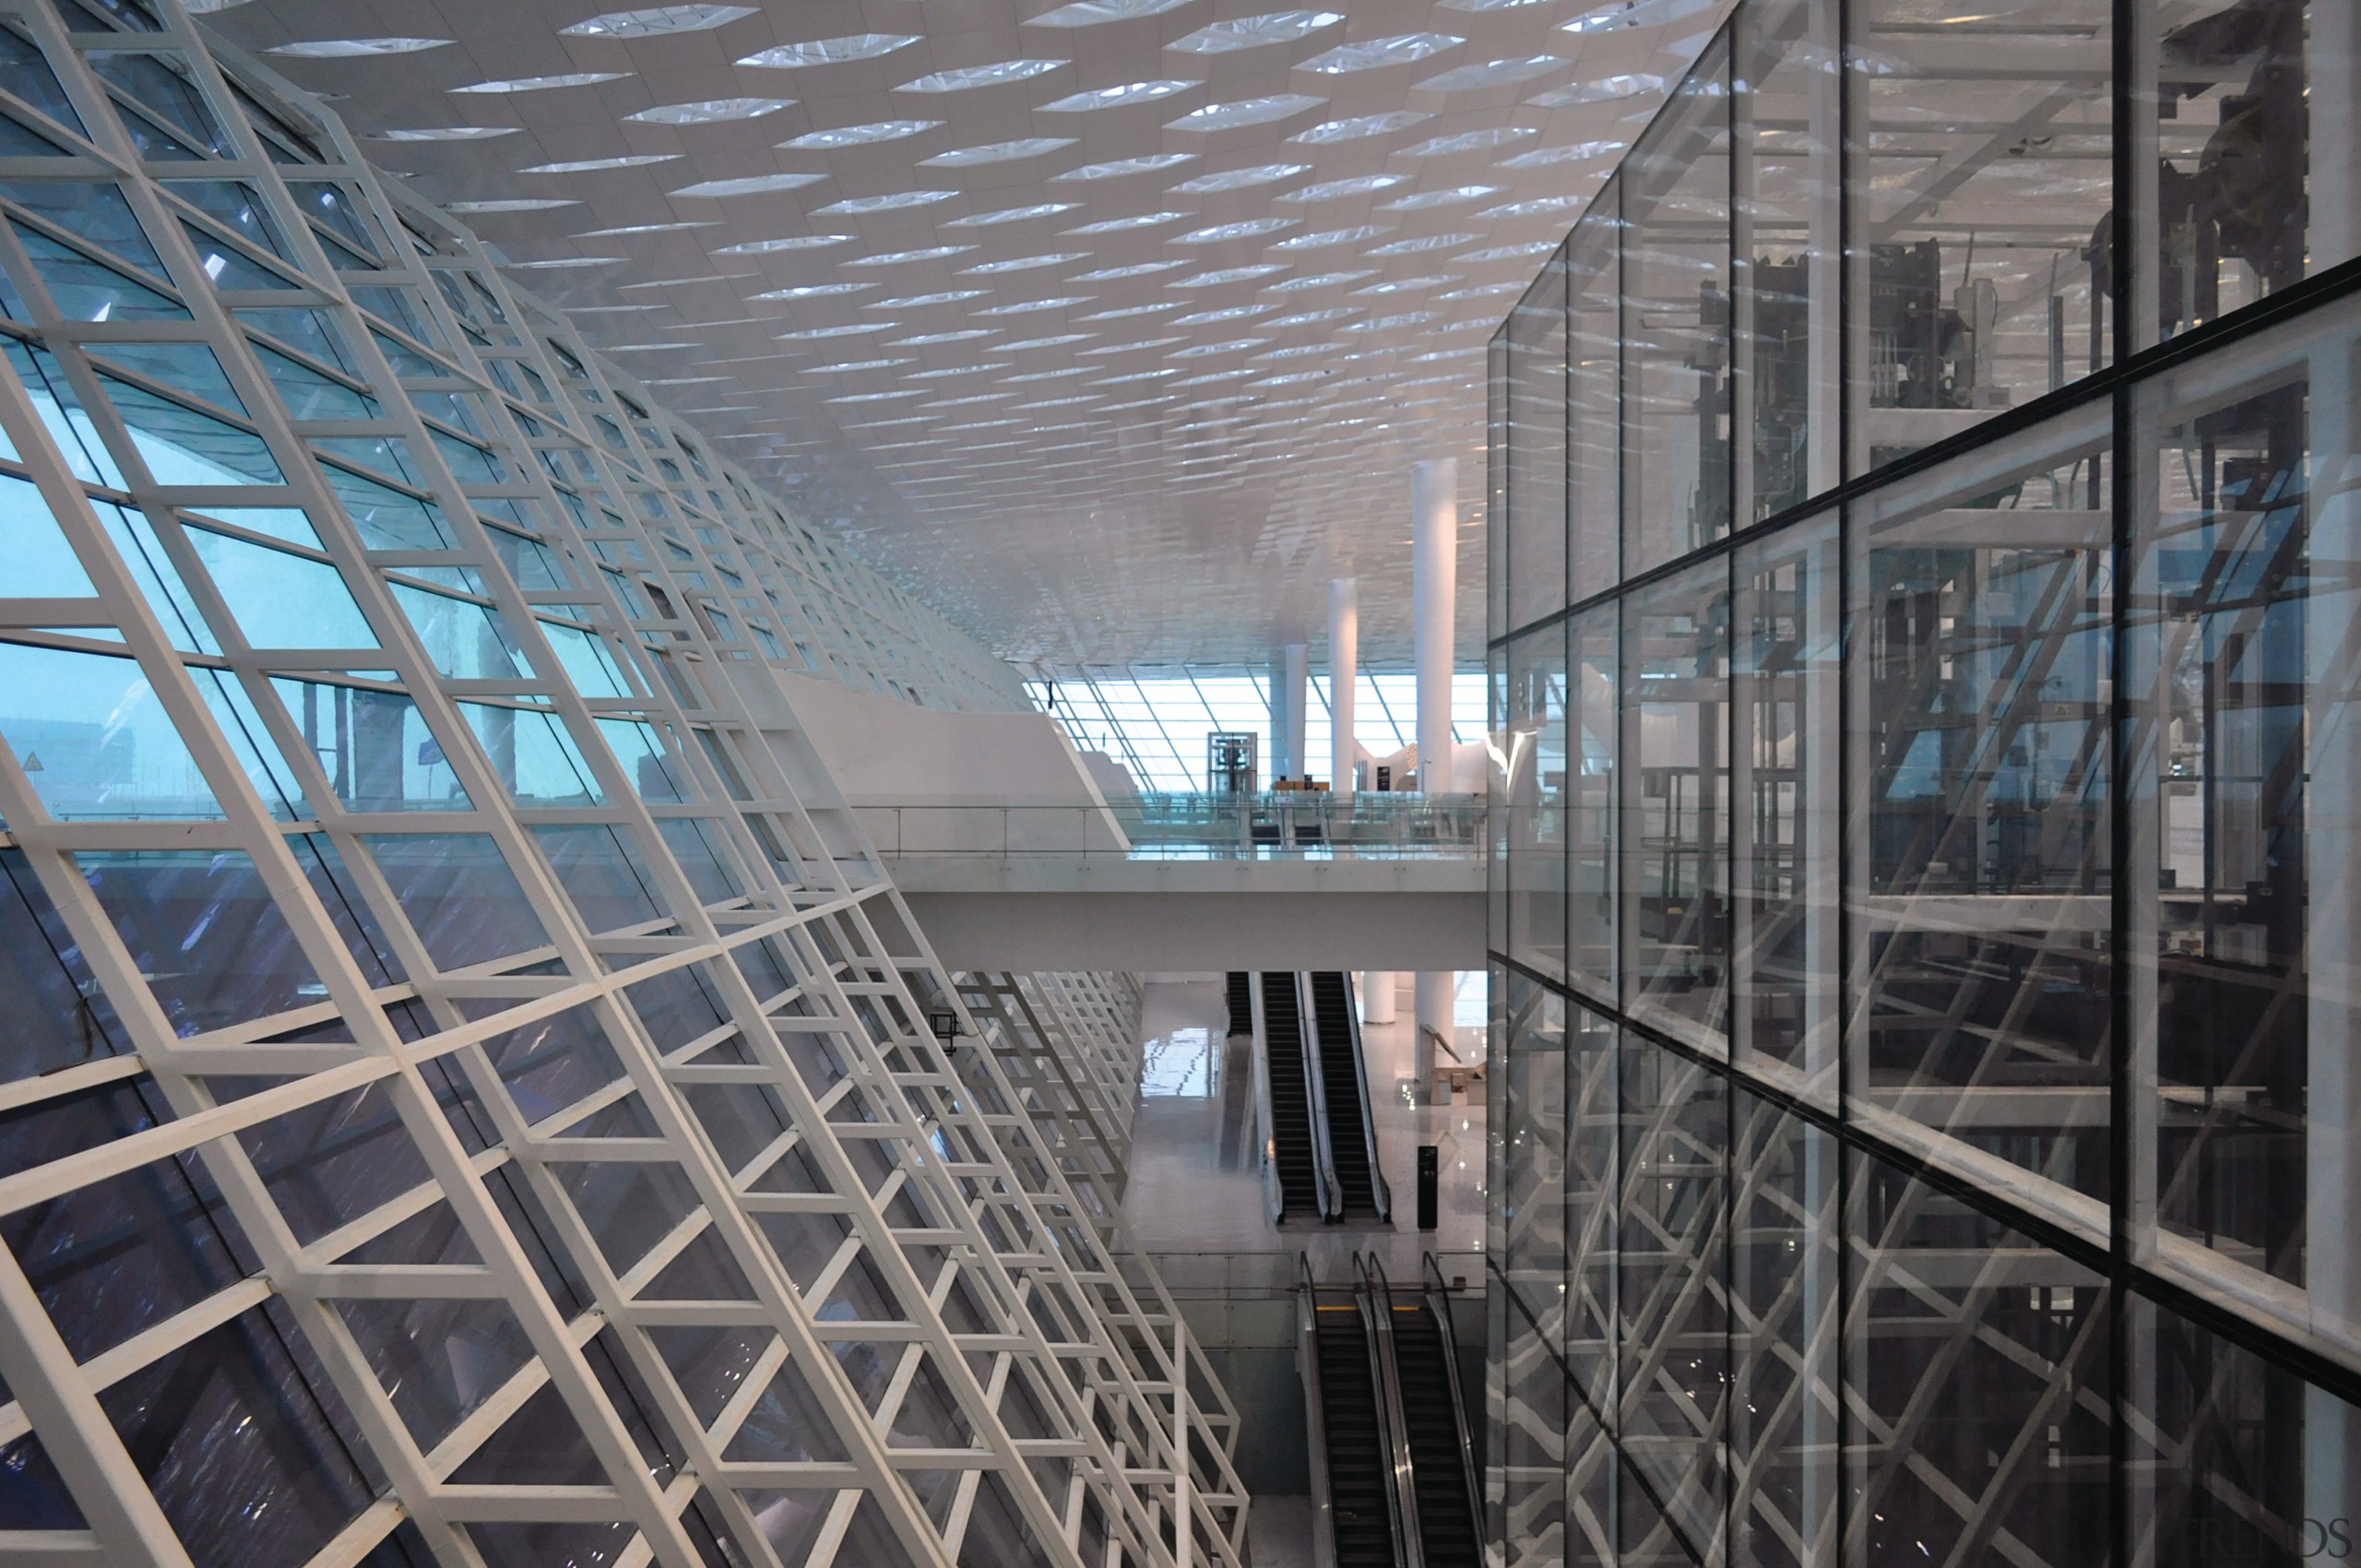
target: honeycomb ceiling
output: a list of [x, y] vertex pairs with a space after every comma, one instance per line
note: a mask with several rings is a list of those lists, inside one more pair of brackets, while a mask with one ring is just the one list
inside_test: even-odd
[[1408, 465], [1427, 456], [1461, 458], [1461, 647], [1481, 647], [1483, 347], [1498, 322], [1711, 32], [1718, 0], [1330, 0], [1335, 9], [1275, 9], [1271, 0], [820, 0], [605, 10], [594, 0], [245, 0], [207, 21], [345, 114], [379, 164], [467, 219], [543, 295], [686, 417], [907, 587], [1018, 664], [1058, 672], [1099, 663], [1261, 660], [1280, 642], [1322, 639], [1328, 577], [1359, 577], [1363, 659], [1398, 665], [1409, 658]]

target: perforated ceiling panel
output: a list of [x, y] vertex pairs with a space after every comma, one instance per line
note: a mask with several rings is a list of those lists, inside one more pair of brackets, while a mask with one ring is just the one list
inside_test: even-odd
[[1249, 659], [1321, 621], [1328, 576], [1360, 576], [1364, 659], [1399, 663], [1410, 651], [1406, 466], [1423, 456], [1462, 457], [1462, 642], [1481, 641], [1483, 342], [1717, 19], [1718, 0], [1355, 0], [1349, 10], [1261, 9], [1254, 0], [821, 0], [599, 13], [597, 1], [249, 0], [207, 18], [366, 130], [379, 157], [491, 237], [536, 291], [577, 311], [578, 325], [897, 579], [1013, 659], [1063, 670], [1086, 661]]

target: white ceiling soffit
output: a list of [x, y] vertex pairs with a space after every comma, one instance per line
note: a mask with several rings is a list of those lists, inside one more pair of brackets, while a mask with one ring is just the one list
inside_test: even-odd
[[1278, 0], [797, 0], [600, 11], [598, 0], [246, 0], [206, 20], [342, 112], [382, 164], [466, 219], [609, 352], [905, 586], [1020, 664], [1252, 659], [1323, 623], [1328, 576], [1359, 576], [1363, 658], [1399, 664], [1410, 655], [1406, 466], [1424, 456], [1462, 458], [1461, 646], [1481, 647], [1483, 347], [1501, 316], [1712, 31], [1725, 0], [1328, 0], [1337, 9], [1284, 8]]

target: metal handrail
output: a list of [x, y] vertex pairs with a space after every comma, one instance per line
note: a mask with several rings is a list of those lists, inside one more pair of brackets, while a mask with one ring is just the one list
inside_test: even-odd
[[1256, 1110], [1262, 1135], [1262, 1171], [1267, 1218], [1275, 1227], [1286, 1218], [1286, 1194], [1277, 1164], [1265, 1017], [1259, 973], [1252, 973], [1249, 984], [1253, 1087]]
[[1378, 1392], [1379, 1427], [1390, 1462], [1386, 1468], [1386, 1484], [1395, 1523], [1396, 1560], [1401, 1568], [1426, 1568], [1407, 1431], [1407, 1420], [1402, 1399], [1393, 1332], [1391, 1288], [1375, 1253], [1359, 1253], [1354, 1258], [1358, 1285], [1357, 1295], [1369, 1328], [1371, 1367]]
[[1356, 1086], [1359, 1099], [1367, 1161], [1371, 1182], [1373, 1201], [1378, 1218], [1383, 1220], [1391, 1220], [1390, 1185], [1382, 1175], [1366, 1057], [1363, 1051], [1358, 1004], [1349, 970], [1343, 973], [1348, 1044], [1354, 1065]]
[[1473, 1429], [1462, 1382], [1455, 1330], [1450, 1308], [1450, 1290], [1434, 1253], [1426, 1250], [1421, 1256], [1421, 1289], [1427, 1308], [1438, 1324], [1444, 1357], [1447, 1384], [1455, 1419], [1463, 1481], [1476, 1534], [1479, 1559], [1483, 1552], [1485, 1522], [1481, 1487], [1469, 1438]]
[[1303, 1065], [1312, 1122], [1314, 1160], [1323, 1196], [1324, 1218], [1333, 1223], [1343, 1218], [1345, 1206], [1341, 1182], [1335, 1171], [1333, 1151], [1333, 1123], [1328, 1110], [1324, 1074], [1322, 1069], [1310, 975], [1300, 971], [1292, 973], [1298, 1013], [1299, 1051]]
[[1335, 1562], [1334, 1505], [1327, 1473], [1328, 1450], [1324, 1417], [1324, 1396], [1321, 1380], [1317, 1343], [1317, 1290], [1307, 1253], [1299, 1253], [1299, 1280], [1297, 1303], [1299, 1374], [1305, 1392], [1311, 1491], [1313, 1505], [1314, 1562], [1324, 1568]]

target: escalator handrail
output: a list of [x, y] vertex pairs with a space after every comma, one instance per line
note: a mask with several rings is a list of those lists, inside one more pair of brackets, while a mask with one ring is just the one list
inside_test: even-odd
[[1455, 1331], [1450, 1306], [1450, 1290], [1433, 1252], [1422, 1253], [1420, 1286], [1427, 1309], [1437, 1324], [1442, 1344], [1446, 1380], [1453, 1412], [1462, 1474], [1471, 1520], [1475, 1523], [1478, 1561], [1482, 1560], [1484, 1524], [1481, 1486], [1475, 1462], [1470, 1435], [1473, 1431], [1464, 1388]]
[[1324, 1396], [1319, 1363], [1317, 1335], [1317, 1290], [1307, 1253], [1299, 1253], [1299, 1282], [1297, 1294], [1299, 1373], [1305, 1394], [1316, 1563], [1327, 1568], [1336, 1562], [1333, 1499], [1328, 1479], [1328, 1443], [1324, 1417]]
[[1275, 1226], [1286, 1218], [1286, 1198], [1284, 1183], [1278, 1167], [1265, 1020], [1258, 975], [1250, 975], [1249, 986], [1254, 1101], [1262, 1139], [1262, 1171], [1267, 1217]]
[[1268, 1030], [1264, 982], [1272, 975], [1281, 975], [1294, 989], [1298, 1005], [1297, 1032], [1299, 1064], [1303, 1076], [1311, 1138], [1314, 1186], [1318, 1194], [1319, 1218], [1332, 1222], [1341, 1217], [1341, 1189], [1333, 1172], [1329, 1151], [1329, 1129], [1325, 1112], [1325, 1102], [1307, 1018], [1302, 1010], [1303, 988], [1300, 974], [1276, 971], [1256, 972], [1254, 992], [1258, 1028]]
[[1342, 1219], [1345, 1207], [1341, 1182], [1335, 1174], [1333, 1150], [1334, 1126], [1327, 1102], [1325, 1075], [1323, 1072], [1313, 994], [1310, 973], [1298, 971], [1291, 976], [1297, 1001], [1299, 1040], [1313, 1126], [1313, 1143], [1326, 1218], [1332, 1222]]
[[1380, 1159], [1366, 1056], [1363, 1050], [1358, 1000], [1349, 971], [1339, 973], [1343, 985], [1348, 1046], [1354, 1066], [1356, 1088], [1358, 1095], [1366, 1153], [1375, 1210], [1379, 1218], [1391, 1221], [1390, 1188], [1383, 1175]]
[[1357, 1295], [1369, 1333], [1371, 1368], [1376, 1386], [1380, 1434], [1387, 1462], [1383, 1467], [1394, 1526], [1395, 1556], [1398, 1568], [1426, 1568], [1407, 1434], [1407, 1422], [1402, 1400], [1393, 1330], [1391, 1289], [1374, 1253], [1356, 1254]]

